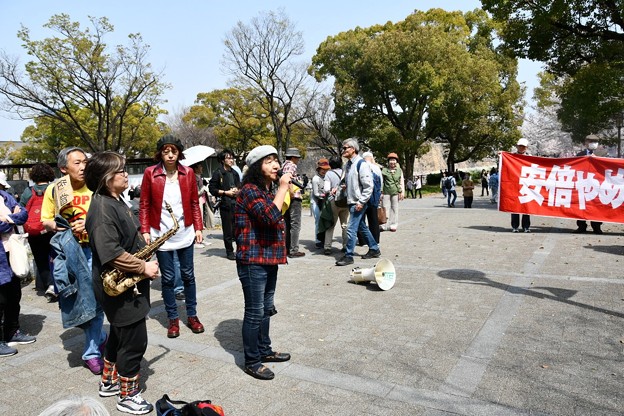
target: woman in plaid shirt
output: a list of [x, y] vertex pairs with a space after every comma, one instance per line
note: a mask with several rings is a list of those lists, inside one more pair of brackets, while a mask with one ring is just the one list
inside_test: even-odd
[[[277, 312], [274, 306], [274, 297], [277, 278], [278, 264], [286, 264], [287, 256], [284, 235], [285, 227], [282, 211], [285, 196], [288, 191], [291, 175], [286, 173], [279, 177], [278, 172], [280, 165], [276, 150], [273, 146], [263, 145], [253, 149], [246, 158], [248, 169], [243, 179], [243, 185], [237, 197], [235, 209], [235, 226], [237, 270], [244, 294], [245, 310], [242, 330], [245, 360], [244, 371], [255, 378], [269, 380], [274, 378], [274, 373], [262, 363], [288, 361], [291, 354], [274, 352], [271, 347], [271, 341], [269, 336], [270, 318]], [[273, 183], [279, 179], [279, 184], [276, 189]]]

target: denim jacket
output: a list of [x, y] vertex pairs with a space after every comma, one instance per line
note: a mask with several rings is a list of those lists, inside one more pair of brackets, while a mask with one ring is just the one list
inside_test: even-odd
[[87, 259], [80, 245], [72, 234], [71, 227], [65, 218], [57, 215], [54, 220], [59, 227], [67, 229], [56, 233], [51, 239], [50, 244], [55, 255], [53, 272], [55, 283], [59, 292], [59, 304], [64, 329], [81, 325], [94, 318], [101, 308], [96, 300], [93, 288], [91, 272]]
[[[12, 279], [13, 273], [8, 263], [5, 249], [3, 244], [0, 243], [0, 286], [9, 283]], [[25, 208], [21, 207], [21, 211], [16, 214], [11, 214], [7, 215], [13, 220], [14, 224], [0, 222], [0, 234], [11, 232], [15, 225], [22, 225], [27, 221], [28, 213]], [[4, 191], [0, 190], [0, 195], [4, 200], [5, 206], [12, 212], [18, 204], [14, 197]]]

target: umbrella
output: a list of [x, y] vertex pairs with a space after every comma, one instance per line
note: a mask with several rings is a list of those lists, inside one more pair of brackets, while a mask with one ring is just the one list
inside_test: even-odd
[[201, 162], [210, 156], [216, 153], [214, 149], [208, 146], [202, 145], [199, 145], [188, 148], [183, 151], [185, 158], [180, 161], [181, 164], [185, 166], [190, 166], [197, 163]]

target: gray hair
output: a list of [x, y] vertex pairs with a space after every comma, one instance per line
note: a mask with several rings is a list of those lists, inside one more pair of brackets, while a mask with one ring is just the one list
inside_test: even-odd
[[58, 401], [48, 407], [39, 414], [39, 416], [110, 416], [110, 414], [103, 404], [95, 398], [87, 396], [83, 396], [79, 397], [71, 397], [64, 399]]
[[86, 153], [82, 148], [73, 146], [74, 147], [67, 147], [61, 150], [58, 155], [57, 158], [57, 166], [59, 169], [62, 168], [66, 168], [68, 164], [68, 155], [73, 152], [75, 151], [79, 151], [83, 153], [86, 157]]
[[344, 140], [342, 143], [343, 146], [349, 146], [351, 147], [356, 151], [354, 152], [359, 153], [360, 147], [358, 142], [356, 138], [351, 138]]

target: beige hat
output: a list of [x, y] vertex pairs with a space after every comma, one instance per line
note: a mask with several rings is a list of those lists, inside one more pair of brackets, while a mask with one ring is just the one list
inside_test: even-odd
[[256, 147], [250, 151], [245, 160], [247, 166], [251, 166], [256, 162], [272, 154], [277, 154], [277, 150], [273, 146], [267, 145], [262, 145]]
[[11, 187], [7, 181], [7, 177], [5, 173], [4, 172], [0, 172], [0, 185], [4, 186], [6, 188], [11, 188]]

